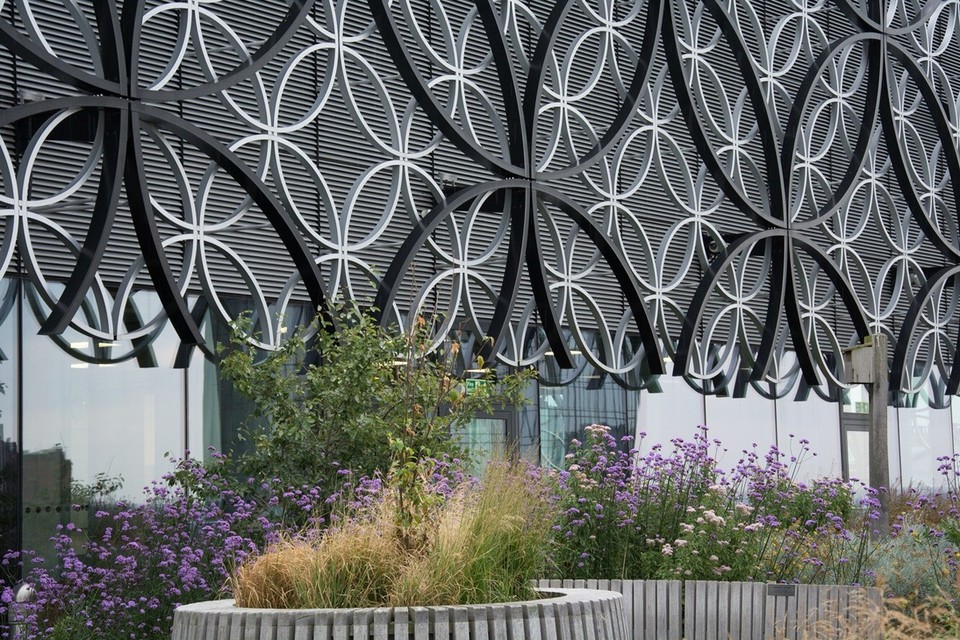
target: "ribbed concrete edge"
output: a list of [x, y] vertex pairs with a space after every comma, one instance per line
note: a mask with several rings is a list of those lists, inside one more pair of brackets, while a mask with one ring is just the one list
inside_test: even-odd
[[437, 607], [408, 607], [365, 609], [321, 609], [289, 610], [237, 608], [232, 600], [210, 601], [182, 606], [175, 611], [172, 640], [349, 640], [353, 639], [394, 640], [409, 638], [424, 640], [626, 640], [620, 593], [600, 590], [551, 588], [543, 592], [556, 596], [533, 601], [499, 604]]

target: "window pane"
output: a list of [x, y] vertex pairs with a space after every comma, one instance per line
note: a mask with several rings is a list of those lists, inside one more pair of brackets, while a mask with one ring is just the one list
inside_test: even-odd
[[[184, 441], [183, 371], [171, 368], [178, 341], [170, 326], [136, 356], [131, 356], [132, 343], [92, 338], [70, 329], [63, 334], [62, 340], [38, 335], [39, 323], [29, 305], [24, 305], [23, 350], [31, 356], [23, 361], [24, 503], [24, 548], [50, 553], [48, 538], [55, 533], [55, 526], [73, 521], [86, 530], [97, 502], [109, 503], [120, 498], [138, 500], [144, 486], [171, 468], [164, 454], [183, 455]], [[141, 318], [150, 318], [160, 305], [154, 294], [140, 292], [134, 300]], [[70, 509], [73, 504], [81, 505], [79, 510]]]

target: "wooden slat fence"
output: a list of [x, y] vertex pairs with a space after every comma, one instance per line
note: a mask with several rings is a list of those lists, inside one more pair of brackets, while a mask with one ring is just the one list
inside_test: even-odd
[[623, 611], [628, 640], [781, 640], [833, 640], [852, 636], [862, 640], [880, 639], [882, 596], [880, 589], [829, 585], [786, 585], [740, 582], [649, 580], [626, 581], [612, 580], [546, 581], [538, 581], [538, 587], [595, 588], [623, 593]]
[[623, 594], [622, 607], [628, 640], [632, 638], [655, 638], [659, 640], [681, 640], [683, 631], [682, 624], [681, 581], [605, 580], [542, 580], [537, 582], [540, 588], [585, 588], [615, 591]]

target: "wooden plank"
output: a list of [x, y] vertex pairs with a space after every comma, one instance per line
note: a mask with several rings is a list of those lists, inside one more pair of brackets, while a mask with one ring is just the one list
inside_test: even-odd
[[394, 640], [397, 640], [403, 638], [407, 638], [410, 636], [409, 623], [409, 611], [401, 607], [393, 609], [393, 628]]
[[810, 585], [805, 588], [806, 595], [805, 604], [806, 609], [805, 616], [805, 623], [804, 632], [806, 637], [813, 637], [818, 627], [820, 616], [819, 596], [821, 589], [819, 585]]
[[807, 634], [808, 618], [809, 616], [807, 603], [809, 590], [808, 585], [797, 585], [797, 594], [795, 599], [796, 605], [796, 637], [801, 638], [805, 638]]
[[651, 588], [653, 583], [650, 581], [635, 581], [631, 607], [633, 610], [633, 626], [631, 638], [635, 639], [644, 637], [644, 632], [647, 616], [653, 613], [645, 611], [644, 606], [645, 591]]
[[[332, 628], [330, 636], [334, 640], [350, 640], [352, 633], [352, 626], [353, 618], [352, 611], [348, 610], [338, 610], [333, 613]], [[329, 620], [329, 615], [318, 616]], [[312, 640], [312, 634], [305, 639]], [[318, 626], [324, 624], [318, 620]], [[321, 638], [327, 635], [321, 634]]]
[[806, 602], [807, 612], [807, 625], [810, 631], [807, 635], [812, 636], [814, 632], [818, 632], [823, 627], [825, 618], [824, 611], [824, 587], [821, 585], [808, 585]]
[[531, 604], [527, 605], [522, 605], [525, 613], [524, 617], [525, 633], [526, 637], [534, 640], [542, 638], [546, 639], [546, 635], [542, 635], [539, 611], [541, 607], [537, 604]]
[[260, 617], [258, 617], [258, 633], [254, 640], [275, 640], [276, 634], [272, 624]]
[[244, 622], [243, 637], [242, 635], [243, 640], [258, 640], [259, 636], [260, 616], [254, 615], [246, 615]]
[[370, 635], [370, 624], [372, 621], [372, 612], [368, 609], [357, 609], [352, 612], [353, 640], [366, 640]]
[[230, 623], [230, 618], [228, 612], [221, 612], [216, 615], [216, 629], [214, 634], [208, 634], [207, 638], [212, 637], [218, 640], [229, 640], [229, 635], [230, 631], [229, 627]]
[[571, 617], [573, 614], [569, 604], [562, 604], [557, 606], [556, 611], [557, 620], [558, 640], [574, 640], [573, 636], [573, 632], [571, 628]]
[[729, 609], [730, 613], [728, 625], [729, 638], [732, 640], [741, 640], [742, 626], [741, 622], [745, 617], [741, 602], [742, 585], [738, 582], [733, 582], [728, 585]]
[[649, 588], [654, 591], [656, 595], [655, 600], [654, 625], [654, 634], [647, 637], [658, 638], [668, 637], [670, 607], [668, 585], [667, 581], [659, 580], [650, 584]]
[[587, 632], [584, 628], [585, 615], [584, 610], [584, 603], [580, 602], [572, 602], [570, 605], [570, 625], [572, 633], [572, 640], [587, 640]]
[[703, 616], [704, 626], [704, 631], [702, 637], [708, 640], [720, 640], [718, 634], [718, 627], [719, 609], [721, 604], [718, 599], [718, 583], [715, 581], [707, 581], [705, 587], [705, 594], [707, 605], [706, 615]]
[[590, 602], [580, 602], [582, 631], [584, 640], [595, 640], [597, 637], [597, 628], [598, 620], [594, 610], [594, 603]]
[[625, 631], [624, 640], [633, 640], [635, 637], [634, 626], [633, 603], [632, 599], [634, 586], [637, 581], [625, 580], [614, 580], [611, 585], [611, 589], [620, 592], [623, 596], [621, 601]]
[[[450, 638], [452, 634], [450, 612], [447, 607], [431, 607], [431, 616], [433, 621], [434, 635], [437, 640]], [[355, 640], [363, 640], [359, 638]]]
[[[717, 586], [718, 615], [717, 616], [717, 635], [720, 640], [727, 640], [731, 637], [730, 630], [731, 602], [731, 584], [724, 582], [720, 582]], [[738, 617], [740, 612], [734, 611], [733, 616]]]
[[791, 640], [799, 640], [798, 625], [798, 601], [799, 597], [796, 595], [785, 597], [786, 611], [786, 618], [785, 623], [786, 637]]
[[489, 628], [486, 608], [471, 608], [469, 611], [471, 640], [493, 640]]
[[847, 605], [848, 609], [848, 617], [852, 630], [859, 636], [863, 633], [865, 614], [864, 608], [866, 605], [866, 593], [861, 589], [847, 589], [848, 599]]
[[657, 631], [656, 627], [658, 607], [657, 596], [657, 586], [660, 581], [648, 581], [644, 587], [644, 616], [643, 637], [648, 638], [657, 638]]
[[591, 640], [596, 639], [605, 639], [609, 640], [612, 636], [612, 622], [608, 600], [601, 599], [586, 605], [589, 610], [590, 627], [588, 636]]
[[277, 640], [294, 640], [294, 635], [296, 623], [296, 613], [289, 611], [285, 611], [277, 616], [276, 634]]
[[559, 632], [558, 623], [554, 615], [554, 608], [538, 605], [540, 612], [539, 616], [542, 621], [543, 640], [559, 640]]
[[185, 637], [199, 637], [197, 628], [198, 624], [198, 616], [191, 613], [183, 612], [178, 614], [178, 621], [183, 630], [182, 635]]
[[244, 620], [245, 616], [240, 612], [235, 610], [229, 612], [229, 631], [228, 640], [243, 640], [244, 630]]
[[613, 599], [605, 599], [599, 603], [600, 614], [603, 620], [603, 631], [607, 640], [613, 640], [616, 638], [626, 640], [628, 637], [624, 628], [623, 623], [622, 609], [620, 605], [620, 601]]
[[828, 587], [820, 585], [817, 590], [817, 621], [818, 629], [823, 629], [832, 624], [833, 616], [831, 610], [835, 605], [831, 599], [831, 591]]
[[683, 637], [687, 640], [693, 640], [696, 638], [695, 633], [695, 621], [697, 613], [697, 606], [698, 606], [695, 582], [687, 580], [684, 584], [684, 632]]
[[[299, 613], [294, 620], [293, 625], [293, 640], [313, 640], [314, 624], [314, 616], [306, 616]], [[330, 636], [330, 629], [331, 621], [329, 617], [324, 616], [321, 621], [319, 631], [320, 631], [319, 638], [322, 640], [327, 640]]]
[[373, 636], [374, 640], [388, 640], [390, 633], [390, 624], [392, 617], [392, 610], [388, 608], [378, 608], [373, 611]]
[[453, 640], [470, 640], [470, 615], [466, 607], [453, 607], [450, 611], [450, 617], [453, 622]]
[[669, 581], [667, 587], [669, 596], [668, 635], [669, 640], [680, 640], [682, 628], [681, 623], [682, 610], [681, 589], [681, 581]]
[[778, 618], [776, 609], [777, 601], [777, 597], [766, 594], [767, 585], [763, 585], [763, 608], [764, 612], [763, 633], [763, 638], [776, 638], [776, 631], [779, 618]]
[[[850, 621], [849, 618], [850, 613], [848, 605], [849, 605], [848, 590], [843, 588], [836, 589], [838, 593], [837, 602], [838, 610], [841, 614], [838, 618], [842, 619], [838, 622], [844, 626], [848, 626]], [[846, 631], [841, 627], [840, 632]]]
[[871, 609], [871, 627], [868, 631], [868, 640], [879, 640], [882, 636], [883, 604], [883, 597], [881, 589], [874, 587], [868, 587], [868, 599]]
[[765, 593], [766, 585], [759, 583], [754, 583], [750, 585], [751, 607], [751, 640], [764, 640]]
[[[525, 640], [526, 636], [526, 631], [523, 618], [524, 614], [523, 606], [514, 604], [505, 606], [505, 610], [510, 640]], [[443, 637], [437, 634], [438, 639]]]
[[710, 609], [715, 606], [715, 602], [711, 603], [708, 598], [707, 593], [707, 583], [699, 579], [696, 583], [696, 589], [698, 606], [700, 610], [696, 616], [695, 625], [695, 636], [698, 640], [706, 637], [706, 632], [707, 620], [710, 616]]
[[[497, 606], [486, 609], [484, 616], [487, 621], [490, 637], [498, 640], [502, 639], [506, 640], [507, 636], [507, 622], [504, 607]], [[414, 640], [422, 640], [418, 638]]]
[[410, 615], [412, 619], [413, 633], [414, 640], [430, 640], [431, 634], [430, 611], [423, 607], [411, 607], [410, 611]]

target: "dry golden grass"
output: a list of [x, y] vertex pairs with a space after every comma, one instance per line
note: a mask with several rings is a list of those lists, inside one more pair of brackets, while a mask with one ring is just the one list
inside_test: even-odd
[[378, 606], [386, 600], [393, 578], [401, 569], [403, 559], [393, 531], [390, 513], [383, 509], [369, 518], [350, 520], [319, 538], [284, 539], [237, 570], [232, 578], [232, 587], [238, 606], [264, 608], [325, 608]]
[[394, 587], [392, 603], [397, 606], [499, 602], [536, 597], [529, 582], [541, 572], [545, 555], [545, 542], [551, 521], [550, 508], [541, 493], [541, 486], [525, 475], [523, 468], [499, 464], [490, 466], [485, 473], [482, 491], [461, 491], [446, 504], [430, 537], [428, 551], [406, 564]]
[[[953, 606], [946, 599], [934, 598], [918, 605], [910, 606], [903, 600], [892, 599], [887, 601], [882, 617], [883, 638], [897, 640], [910, 638], [939, 639], [960, 637], [960, 616]], [[860, 640], [863, 636], [856, 636]]]
[[960, 637], [960, 615], [946, 598], [932, 598], [920, 604], [912, 604], [907, 599], [889, 598], [882, 603], [864, 603], [856, 606], [850, 619], [839, 622], [828, 620], [802, 636], [806, 640], [824, 640], [828, 639], [851, 640], [874, 640], [943, 639]]
[[480, 490], [467, 486], [446, 502], [414, 537], [425, 542], [416, 549], [405, 551], [400, 541], [395, 502], [388, 498], [371, 511], [344, 521], [343, 525], [316, 536], [283, 540], [236, 570], [231, 584], [238, 606], [264, 608], [318, 608], [465, 604], [512, 601], [535, 597], [530, 581], [542, 573], [551, 518], [547, 501], [541, 496], [542, 485], [527, 475], [525, 466], [500, 464], [489, 466]]

